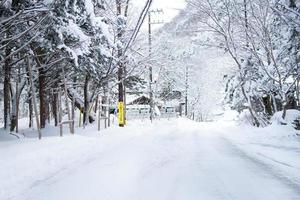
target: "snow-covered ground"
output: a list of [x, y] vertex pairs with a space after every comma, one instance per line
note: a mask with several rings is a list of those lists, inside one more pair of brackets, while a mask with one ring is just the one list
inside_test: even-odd
[[126, 200], [227, 200], [298, 200], [300, 196], [300, 136], [292, 129], [276, 125], [271, 126], [266, 129], [259, 129], [234, 125], [232, 122], [197, 123], [184, 119], [154, 121], [153, 125], [147, 122], [130, 122], [126, 128], [113, 127], [99, 133], [92, 126], [82, 131], [78, 128], [76, 136], [67, 135], [62, 138], [58, 137], [47, 137], [39, 141], [34, 138], [26, 138], [0, 141], [0, 200], [25, 200]]

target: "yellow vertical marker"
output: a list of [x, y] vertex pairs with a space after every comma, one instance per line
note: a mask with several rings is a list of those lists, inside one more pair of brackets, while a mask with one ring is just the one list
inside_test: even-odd
[[124, 115], [124, 103], [123, 102], [119, 102], [118, 105], [119, 114], [118, 115], [119, 124], [120, 126], [124, 126], [125, 122]]

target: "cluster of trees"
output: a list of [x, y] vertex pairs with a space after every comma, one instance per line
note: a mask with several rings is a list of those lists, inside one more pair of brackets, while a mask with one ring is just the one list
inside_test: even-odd
[[[20, 0], [1, 0], [0, 6], [0, 106], [3, 101], [3, 116], [4, 128], [13, 131], [18, 128], [19, 110], [20, 105], [26, 104], [28, 108], [30, 121], [29, 126], [32, 126], [32, 119], [35, 115], [39, 116], [39, 122], [40, 128], [44, 128], [52, 114], [56, 126], [58, 122], [57, 115], [58, 109], [57, 104], [60, 94], [74, 101], [76, 106], [84, 115], [83, 120], [85, 124], [94, 120], [90, 113], [91, 103], [96, 101], [99, 95], [108, 96], [108, 93], [115, 96], [119, 90], [119, 94], [124, 95], [124, 82], [128, 82], [128, 87], [133, 87], [142, 80], [134, 75], [135, 71], [140, 74], [140, 70], [135, 70], [148, 58], [135, 56], [132, 46], [143, 21], [152, 1], [147, 1], [141, 14], [137, 16], [128, 14], [132, 5], [129, 0]], [[133, 23], [133, 27], [129, 26], [129, 20]]]
[[153, 38], [153, 48], [156, 50], [152, 54], [155, 63], [153, 68], [155, 72], [155, 89], [156, 97], [166, 101], [179, 99], [180, 103], [185, 103], [185, 99], [187, 95], [187, 116], [197, 121], [201, 121], [212, 120], [223, 112], [222, 102], [224, 87], [223, 80], [223, 76], [229, 73], [232, 66], [232, 62], [224, 52], [225, 51], [212, 47], [207, 42], [204, 46], [202, 40], [205, 35], [211, 36], [211, 33], [207, 33], [199, 30], [199, 23], [198, 15], [194, 14], [195, 10], [189, 5], [184, 9], [171, 21], [158, 30]]
[[[203, 73], [196, 66], [207, 65], [206, 59], [201, 53], [219, 49], [232, 59], [235, 69], [233, 74], [226, 76], [226, 102], [234, 109], [240, 112], [247, 110], [254, 125], [263, 126], [270, 123], [270, 119], [275, 112], [282, 111], [282, 117], [285, 118], [287, 109], [296, 109], [300, 104], [299, 84], [300, 76], [300, 3], [295, 0], [188, 0], [187, 8], [170, 23], [157, 32], [152, 45], [153, 51], [150, 57], [144, 34], [139, 42], [138, 33], [149, 10], [152, 0], [147, 0], [143, 9], [136, 16], [130, 0], [1, 0], [0, 5], [0, 105], [3, 109], [4, 128], [14, 131], [18, 128], [18, 120], [20, 116], [19, 106], [28, 106], [31, 127], [33, 116], [38, 115], [41, 129], [45, 127], [52, 114], [56, 126], [59, 122], [57, 103], [62, 95], [70, 99], [83, 114], [83, 122], [88, 123], [94, 121], [94, 115], [90, 113], [92, 102], [98, 102], [98, 96], [114, 95], [114, 101], [125, 101], [126, 88], [138, 91], [146, 84], [141, 77], [150, 66], [154, 67], [155, 91], [158, 98], [169, 100], [189, 93], [189, 115], [199, 115], [202, 119], [203, 108], [211, 107], [204, 102], [208, 94], [203, 94], [202, 86], [197, 82], [200, 76], [196, 72]], [[210, 77], [201, 77], [202, 80]]]
[[247, 110], [255, 126], [263, 126], [269, 124], [271, 116], [276, 112], [282, 111], [282, 118], [286, 118], [286, 109], [296, 109], [300, 104], [299, 91], [300, 69], [300, 2], [296, 0], [188, 0], [188, 8], [192, 13], [193, 18], [199, 20], [195, 25], [198, 31], [202, 33], [202, 39], [201, 44], [216, 47], [224, 50], [233, 60], [236, 67], [234, 75], [227, 77], [226, 99], [232, 108], [240, 112]]

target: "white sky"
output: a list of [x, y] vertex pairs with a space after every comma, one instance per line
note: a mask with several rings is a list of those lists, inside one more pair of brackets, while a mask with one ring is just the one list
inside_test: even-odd
[[[180, 12], [179, 10], [184, 8], [186, 5], [186, 4], [185, 0], [153, 0], [152, 6], [151, 9], [163, 9], [164, 13], [164, 15], [160, 17], [162, 18], [164, 22], [169, 22]], [[133, 1], [134, 6], [141, 7], [143, 7], [145, 4], [146, 0], [133, 0], [132, 3]]]
[[[168, 22], [173, 18], [179, 13], [179, 10], [177, 9], [183, 9], [185, 6], [186, 5], [185, 0], [154, 0], [152, 5], [152, 9], [162, 8], [164, 11], [164, 21]], [[140, 1], [142, 0], [138, 0]]]

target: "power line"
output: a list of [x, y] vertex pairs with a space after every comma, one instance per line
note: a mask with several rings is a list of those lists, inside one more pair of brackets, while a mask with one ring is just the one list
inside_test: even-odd
[[130, 39], [126, 45], [123, 53], [124, 55], [126, 51], [127, 51], [129, 46], [134, 42], [137, 36], [144, 21], [146, 17], [151, 5], [152, 5], [153, 0], [148, 0], [145, 5], [137, 23], [133, 33], [130, 38]]

